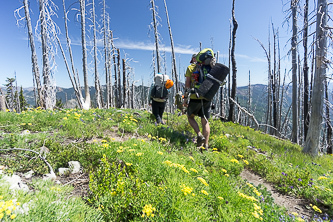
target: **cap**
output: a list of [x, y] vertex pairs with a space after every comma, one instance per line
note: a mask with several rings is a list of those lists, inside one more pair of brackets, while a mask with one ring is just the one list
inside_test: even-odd
[[192, 56], [190, 62], [191, 63], [195, 62], [194, 61], [193, 59], [196, 58], [197, 54], [192, 54]]

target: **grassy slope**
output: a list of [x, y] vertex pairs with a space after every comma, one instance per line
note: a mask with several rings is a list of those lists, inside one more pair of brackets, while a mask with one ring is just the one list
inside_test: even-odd
[[[134, 114], [133, 110], [83, 110], [52, 111], [35, 110], [18, 115], [13, 113], [0, 113], [1, 138], [0, 145], [2, 149], [20, 147], [38, 151], [44, 144], [50, 151], [46, 158], [55, 169], [67, 166], [67, 162], [73, 160], [80, 161], [85, 170], [90, 173], [90, 188], [93, 194], [87, 198], [86, 204], [75, 202], [83, 208], [77, 211], [77, 217], [84, 217], [100, 221], [98, 214], [103, 216], [104, 220], [119, 221], [136, 221], [140, 220], [173, 221], [177, 220], [188, 221], [198, 220], [203, 221], [243, 221], [245, 217], [249, 221], [261, 220], [266, 221], [292, 221], [296, 219], [286, 215], [284, 210], [273, 204], [273, 200], [264, 188], [251, 186], [240, 179], [239, 174], [244, 167], [251, 169], [275, 184], [280, 191], [309, 199], [316, 214], [324, 218], [327, 212], [332, 217], [333, 193], [333, 181], [330, 175], [333, 156], [325, 156], [313, 158], [301, 153], [301, 148], [287, 141], [279, 140], [249, 128], [229, 123], [223, 123], [217, 120], [211, 120], [211, 150], [202, 154], [198, 152], [193, 141], [193, 132], [184, 116], [167, 115], [168, 126], [155, 126], [147, 112], [138, 111]], [[26, 171], [32, 169], [39, 175], [46, 173], [48, 169], [42, 161], [37, 158], [31, 161], [32, 153], [20, 151], [1, 152], [0, 165], [8, 166], [7, 172]], [[46, 204], [40, 202], [27, 216], [18, 212], [16, 219], [20, 221], [36, 216], [52, 221], [56, 218], [46, 214], [41, 215], [37, 209]], [[1, 185], [0, 194], [4, 202], [13, 199], [25, 203], [33, 200], [10, 192]], [[133, 139], [118, 143], [109, 135], [113, 128], [121, 137], [125, 133], [140, 135], [140, 139]], [[58, 195], [59, 201], [68, 194], [68, 189], [60, 186], [59, 191], [65, 189], [63, 193]], [[56, 186], [49, 184], [45, 189], [53, 192]], [[24, 130], [29, 130], [30, 134], [23, 136], [19, 134]], [[65, 215], [71, 215], [70, 208], [66, 208]], [[51, 197], [46, 205], [55, 202]], [[46, 192], [36, 185], [41, 193]], [[65, 209], [60, 203], [58, 208]], [[93, 138], [99, 138], [94, 143]]]

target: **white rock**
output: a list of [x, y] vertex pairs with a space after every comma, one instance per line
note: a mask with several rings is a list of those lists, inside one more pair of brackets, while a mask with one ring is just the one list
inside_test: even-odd
[[31, 178], [34, 172], [35, 171], [31, 170], [23, 175], [26, 177], [24, 178], [28, 178], [27, 179]]
[[63, 175], [71, 171], [70, 170], [69, 168], [60, 168], [58, 169], [59, 175], [63, 176], [61, 175]]
[[80, 167], [81, 168], [80, 162], [76, 161], [72, 161], [68, 162], [68, 163], [71, 170], [71, 172], [72, 174], [77, 173], [81, 172], [80, 171]]
[[49, 173], [51, 174], [45, 174], [43, 178], [43, 180], [55, 180], [56, 178], [56, 174], [55, 176], [54, 172]]
[[30, 131], [28, 130], [23, 130], [21, 134], [22, 135], [26, 135], [30, 134]]
[[15, 175], [9, 176], [5, 175], [3, 178], [4, 183], [8, 183], [10, 187], [9, 189], [14, 190], [18, 190], [29, 191], [29, 189], [27, 185], [23, 183], [20, 177], [20, 176], [13, 174]]

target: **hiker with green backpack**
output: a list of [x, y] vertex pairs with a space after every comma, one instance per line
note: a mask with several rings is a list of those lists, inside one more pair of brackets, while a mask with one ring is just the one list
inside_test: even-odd
[[154, 82], [151, 86], [149, 92], [149, 104], [152, 108], [152, 112], [156, 119], [156, 123], [159, 124], [164, 124], [163, 120], [162, 119], [169, 93], [169, 89], [173, 86], [173, 80], [169, 79], [168, 75], [162, 74], [158, 73], [160, 74], [156, 74], [154, 78]]
[[[187, 68], [185, 76], [186, 78], [185, 82], [184, 105], [187, 109], [187, 115], [189, 123], [197, 135], [197, 147], [200, 147], [200, 152], [204, 149], [208, 149], [210, 130], [208, 119], [210, 118], [211, 101], [218, 89], [222, 84], [229, 72], [229, 68], [221, 64], [216, 62], [213, 50], [209, 48], [205, 48], [197, 54], [192, 55], [190, 63], [191, 63]], [[198, 124], [195, 119], [195, 115], [201, 117], [202, 133], [201, 132]]]

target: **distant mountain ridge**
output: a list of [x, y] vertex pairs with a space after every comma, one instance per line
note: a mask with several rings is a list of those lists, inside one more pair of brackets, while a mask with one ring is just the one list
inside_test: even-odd
[[[256, 119], [261, 122], [265, 115], [267, 108], [267, 85], [260, 84], [251, 85], [251, 106], [249, 110], [248, 103], [249, 93], [248, 86], [237, 87], [237, 94], [236, 92], [237, 101], [240, 105], [248, 110], [255, 115]], [[77, 103], [75, 94], [73, 88], [56, 87], [56, 98], [62, 101], [63, 104], [67, 104], [67, 108], [75, 108]], [[34, 96], [34, 92], [32, 87], [27, 88], [23, 88], [23, 93], [27, 103], [33, 106], [35, 105]], [[291, 104], [291, 91], [290, 89], [284, 93], [285, 108]], [[135, 86], [135, 95], [138, 95], [142, 90], [142, 86]], [[91, 98], [94, 98], [95, 92], [94, 86], [90, 87]], [[144, 86], [144, 91], [147, 92], [150, 87]], [[105, 86], [102, 86], [103, 91], [105, 92]], [[84, 90], [82, 90], [84, 96]], [[144, 96], [147, 96], [146, 92]]]

